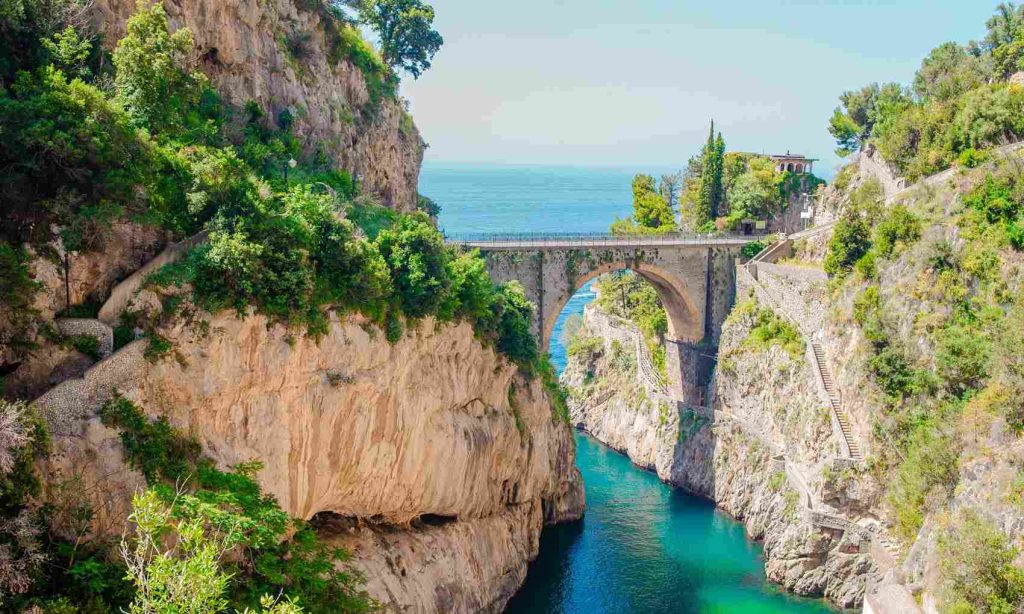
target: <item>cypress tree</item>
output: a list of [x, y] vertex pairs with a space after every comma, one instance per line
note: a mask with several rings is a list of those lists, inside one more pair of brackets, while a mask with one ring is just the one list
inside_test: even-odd
[[699, 228], [713, 219], [716, 195], [714, 183], [716, 150], [716, 144], [713, 119], [708, 138], [702, 152], [702, 168], [699, 195], [694, 210], [692, 222], [695, 228]]
[[723, 180], [724, 172], [725, 143], [721, 132], [719, 132], [714, 144], [714, 165], [713, 174], [711, 182], [711, 192], [712, 196], [711, 207], [711, 218], [716, 219], [722, 214], [725, 197]]

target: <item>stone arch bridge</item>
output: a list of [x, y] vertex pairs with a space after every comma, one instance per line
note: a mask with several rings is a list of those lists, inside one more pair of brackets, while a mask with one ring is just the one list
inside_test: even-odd
[[670, 393], [678, 400], [691, 404], [701, 404], [705, 385], [709, 378], [722, 324], [735, 300], [735, 260], [739, 257], [742, 246], [757, 238], [749, 236], [713, 236], [680, 234], [624, 237], [609, 235], [551, 235], [511, 234], [507, 235], [473, 235], [448, 237], [450, 243], [478, 249], [486, 259], [488, 269], [495, 282], [517, 280], [523, 284], [528, 298], [537, 305], [533, 328], [544, 349], [548, 347], [556, 321], [567, 302], [584, 284], [602, 274], [621, 269], [632, 270], [655, 288], [668, 313], [667, 358]]

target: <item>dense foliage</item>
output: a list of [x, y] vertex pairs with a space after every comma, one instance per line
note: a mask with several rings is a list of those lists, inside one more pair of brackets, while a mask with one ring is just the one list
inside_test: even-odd
[[[1015, 163], [999, 161], [992, 170], [978, 170], [964, 177], [965, 193], [952, 204], [935, 205], [926, 194], [913, 210], [902, 204], [883, 206], [880, 186], [868, 181], [852, 192], [845, 216], [838, 226], [828, 249], [831, 272], [856, 289], [851, 314], [867, 342], [867, 369], [881, 393], [882, 409], [874, 424], [878, 447], [877, 469], [886, 473], [887, 497], [899, 536], [909, 541], [917, 535], [927, 515], [955, 493], [964, 449], [1001, 428], [1018, 437], [1024, 427], [1023, 313], [1015, 262], [1019, 259], [1022, 192], [1020, 170]], [[1017, 604], [1021, 596], [999, 569], [988, 531], [978, 522], [964, 519], [962, 529], [986, 552], [949, 552], [947, 575], [950, 586], [960, 586], [968, 576], [977, 584], [978, 593], [958, 589], [946, 597], [952, 611], [1001, 612], [999, 598]], [[893, 308], [910, 300], [917, 313], [902, 314]], [[891, 275], [899, 274], [911, 283], [891, 288]], [[908, 318], [913, 320], [909, 339], [905, 328]]]
[[[105, 424], [120, 431], [127, 462], [145, 474], [151, 489], [135, 499], [133, 519], [150, 521], [139, 524], [131, 546], [121, 550], [136, 589], [132, 612], [182, 611], [211, 612], [259, 607], [263, 596], [284, 597], [307, 612], [365, 612], [372, 605], [361, 588], [362, 578], [346, 564], [349, 556], [344, 551], [325, 545], [305, 522], [287, 517], [273, 497], [262, 492], [255, 478], [261, 466], [254, 462], [238, 465], [230, 472], [218, 471], [210, 461], [202, 457], [198, 443], [170, 426], [164, 417], [152, 423], [135, 404], [121, 397], [115, 397], [99, 412]], [[167, 540], [168, 533], [179, 536], [179, 544]], [[193, 590], [181, 590], [183, 581]], [[236, 555], [223, 557], [230, 550]]]
[[671, 178], [664, 179], [659, 186], [651, 175], [639, 174], [634, 177], [632, 184], [634, 214], [624, 220], [616, 219], [613, 223], [611, 229], [614, 234], [655, 234], [671, 232], [676, 229], [675, 215], [669, 203], [674, 189], [671, 185]]
[[632, 321], [642, 333], [653, 363], [659, 373], [666, 377], [666, 352], [664, 343], [668, 328], [668, 318], [667, 313], [654, 287], [640, 276], [632, 272], [623, 272], [605, 276], [595, 282], [595, 288], [598, 292], [597, 305], [605, 312]]
[[724, 138], [720, 132], [716, 134], [712, 123], [712, 130], [701, 152], [690, 160], [683, 174], [680, 203], [682, 221], [687, 227], [700, 232], [711, 232], [717, 230], [735, 230], [743, 220], [766, 220], [785, 212], [793, 197], [805, 193], [812, 193], [824, 182], [811, 174], [778, 171], [774, 162], [766, 156], [737, 152], [726, 152]]
[[372, 28], [379, 37], [382, 58], [391, 68], [404, 70], [416, 78], [430, 68], [433, 57], [443, 44], [443, 37], [432, 27], [435, 14], [433, 7], [419, 0], [337, 0], [336, 4], [354, 9], [360, 22]]
[[959, 161], [970, 167], [976, 151], [1020, 139], [1024, 134], [1024, 86], [1009, 79], [1024, 67], [1024, 8], [1003, 2], [987, 24], [987, 34], [983, 40], [965, 45], [949, 42], [936, 48], [924, 59], [911, 88], [893, 83], [881, 85], [875, 83], [840, 95], [840, 104], [829, 121], [829, 131], [835, 137], [840, 155], [847, 155], [873, 144], [890, 163], [911, 180], [939, 171]]

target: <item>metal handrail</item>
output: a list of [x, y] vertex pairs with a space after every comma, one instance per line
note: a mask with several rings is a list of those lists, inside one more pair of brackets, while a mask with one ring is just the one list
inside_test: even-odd
[[647, 234], [576, 233], [540, 232], [496, 233], [443, 233], [446, 242], [460, 244], [489, 243], [541, 243], [576, 244], [584, 245], [594, 243], [653, 244], [670, 244], [684, 242], [701, 243], [751, 241], [763, 236], [767, 233], [749, 235], [737, 233], [719, 233], [707, 234], [679, 232], [653, 235]]

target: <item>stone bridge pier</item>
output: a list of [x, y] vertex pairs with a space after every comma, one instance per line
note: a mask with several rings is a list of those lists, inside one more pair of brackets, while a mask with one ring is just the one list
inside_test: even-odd
[[533, 328], [544, 349], [548, 348], [556, 321], [568, 301], [583, 285], [600, 275], [617, 270], [631, 270], [649, 282], [656, 290], [668, 313], [667, 360], [670, 393], [678, 400], [692, 404], [701, 404], [714, 362], [722, 324], [735, 300], [735, 262], [742, 246], [751, 238], [682, 238], [673, 236], [626, 239], [609, 237], [583, 240], [547, 239], [462, 241], [462, 245], [479, 249], [486, 259], [491, 277], [498, 282], [517, 280], [524, 286], [527, 297], [537, 306]]

